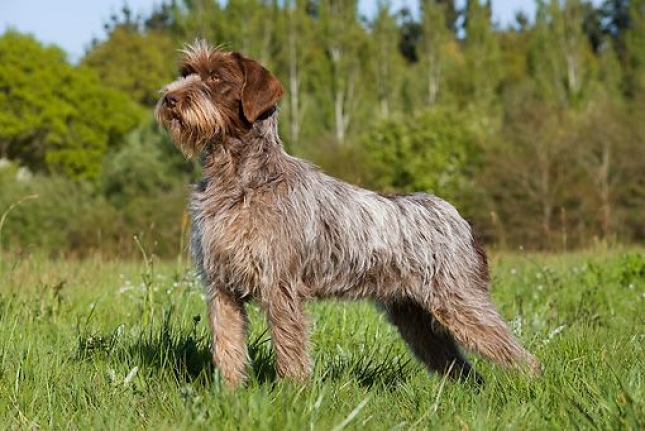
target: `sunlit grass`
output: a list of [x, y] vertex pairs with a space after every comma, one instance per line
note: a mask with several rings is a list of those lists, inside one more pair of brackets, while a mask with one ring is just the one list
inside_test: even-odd
[[470, 383], [459, 384], [429, 375], [414, 361], [394, 330], [370, 303], [326, 302], [310, 304], [314, 373], [306, 383], [277, 380], [273, 370], [274, 360], [264, 318], [255, 305], [250, 305], [250, 354], [253, 362], [249, 385], [234, 392], [223, 390], [220, 378], [210, 363], [208, 327], [200, 288], [189, 269], [173, 263], [125, 263], [99, 259], [55, 261], [31, 256], [4, 255], [0, 272], [0, 428], [129, 429], [371, 429], [642, 429], [645, 424], [645, 254], [640, 249], [559, 255], [498, 254], [493, 256], [493, 298], [521, 341], [545, 363], [544, 375], [535, 379], [504, 370], [470, 355], [488, 382], [483, 388]]

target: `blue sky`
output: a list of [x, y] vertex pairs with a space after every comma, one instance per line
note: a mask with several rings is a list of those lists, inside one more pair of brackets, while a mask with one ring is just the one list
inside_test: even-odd
[[[43, 43], [59, 45], [68, 52], [69, 58], [73, 61], [81, 57], [93, 37], [100, 38], [104, 36], [103, 25], [113, 13], [118, 13], [126, 2], [135, 13], [148, 13], [154, 4], [160, 4], [159, 0], [21, 0], [0, 0], [0, 33], [4, 33], [9, 28], [32, 34]], [[512, 21], [516, 11], [523, 10], [532, 16], [535, 6], [535, 0], [492, 0], [494, 17], [497, 22], [504, 25]], [[360, 0], [361, 11], [368, 15], [376, 8], [377, 0]], [[403, 6], [415, 7], [418, 0], [392, 0], [393, 7], [397, 9]]]

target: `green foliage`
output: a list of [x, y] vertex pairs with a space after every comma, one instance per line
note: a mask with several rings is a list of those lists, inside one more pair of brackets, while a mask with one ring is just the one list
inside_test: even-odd
[[105, 184], [115, 185], [118, 181], [110, 175], [128, 175], [127, 179], [135, 184], [119, 183], [124, 189], [105, 194], [98, 193], [95, 184], [59, 176], [30, 175], [10, 165], [0, 167], [0, 217], [7, 213], [2, 227], [0, 242], [4, 250], [28, 252], [37, 250], [54, 256], [95, 254], [113, 256], [138, 256], [139, 252], [133, 237], [137, 236], [149, 251], [165, 257], [181, 255], [187, 226], [185, 211], [188, 190], [182, 181], [157, 178], [158, 184], [143, 174], [150, 174], [147, 168], [128, 161], [128, 152], [137, 151], [136, 147], [118, 154], [130, 169], [126, 171], [116, 171], [106, 170]]
[[466, 82], [465, 95], [470, 97], [467, 103], [482, 104], [481, 108], [490, 108], [496, 99], [496, 94], [501, 78], [501, 69], [499, 41], [493, 30], [491, 20], [491, 4], [488, 0], [484, 5], [478, 0], [469, 0], [466, 7], [464, 28], [466, 32], [465, 47], [466, 66], [468, 71], [463, 74]]
[[118, 24], [111, 31], [108, 38], [104, 41], [96, 44], [83, 59], [82, 63], [96, 72], [103, 84], [108, 87], [128, 93], [131, 99], [137, 102], [150, 107], [154, 106], [158, 98], [159, 89], [172, 80], [176, 73], [172, 67], [176, 51], [176, 45], [169, 35], [161, 32], [153, 32], [141, 33], [130, 26]]
[[582, 22], [584, 15], [583, 3], [579, 0], [570, 0], [563, 4], [555, 0], [539, 4], [536, 20], [534, 40], [530, 51], [530, 59], [538, 95], [546, 101], [564, 106], [577, 106], [589, 95], [584, 93], [585, 88], [589, 87], [593, 75], [592, 70], [596, 59], [592, 56], [591, 47], [583, 31]]
[[[93, 228], [99, 229], [107, 223], [100, 223], [97, 219], [89, 220], [92, 215], [102, 214], [109, 218], [106, 207], [92, 197], [90, 189], [87, 185], [59, 176], [46, 176], [37, 175], [33, 177], [21, 178], [10, 165], [0, 169], [0, 188], [4, 191], [0, 195], [0, 212], [4, 212], [12, 205], [28, 197], [33, 197], [13, 209], [7, 216], [2, 234], [2, 242], [6, 248], [17, 250], [41, 249], [46, 252], [57, 254], [66, 250], [78, 229], [83, 229], [86, 222], [91, 221]], [[85, 239], [85, 242], [95, 242], [94, 234]]]
[[[122, 234], [102, 235], [103, 249], [118, 250], [125, 235], [147, 232], [146, 238], [168, 252], [174, 250], [187, 179], [200, 175], [194, 165], [184, 161], [166, 136], [154, 129], [141, 107], [151, 112], [159, 88], [176, 76], [177, 49], [201, 36], [227, 50], [241, 51], [265, 64], [284, 84], [286, 91], [281, 103], [280, 131], [287, 149], [322, 166], [325, 171], [361, 185], [385, 191], [432, 191], [456, 203], [487, 242], [503, 247], [565, 249], [619, 241], [637, 243], [645, 239], [644, 127], [639, 115], [645, 108], [645, 12], [643, 0], [598, 2], [544, 0], [537, 3], [535, 16], [519, 15], [510, 29], [494, 24], [490, 1], [472, 0], [462, 2], [425, 0], [416, 2], [417, 9], [395, 10], [396, 2], [378, 0], [374, 16], [361, 16], [357, 1], [167, 0], [138, 16], [126, 5], [105, 24], [105, 38], [94, 40], [78, 67], [68, 64], [62, 51], [10, 30], [0, 37], [0, 156], [36, 172], [31, 193], [37, 193], [36, 184], [46, 184], [39, 174], [53, 174], [53, 184], [65, 178], [84, 184], [84, 197], [110, 217]], [[159, 202], [166, 194], [178, 205], [162, 218], [171, 225], [159, 225]], [[80, 233], [60, 247], [85, 249]], [[6, 206], [22, 200], [18, 193]]]
[[83, 260], [49, 260], [32, 256], [10, 257], [0, 269], [0, 427], [4, 429], [59, 428], [164, 429], [335, 429], [499, 429], [501, 424], [510, 429], [642, 429], [645, 424], [645, 350], [642, 312], [645, 284], [645, 256], [642, 249], [606, 251], [598, 249], [592, 253], [573, 255], [540, 255], [524, 254], [493, 256], [493, 297], [518, 338], [544, 362], [544, 374], [532, 379], [469, 354], [487, 381], [483, 386], [447, 381], [423, 371], [394, 329], [372, 304], [361, 302], [321, 302], [310, 304], [312, 356], [315, 364], [312, 377], [303, 383], [277, 379], [273, 370], [275, 362], [263, 314], [255, 303], [249, 303], [250, 383], [235, 391], [225, 391], [209, 357], [210, 333], [199, 283], [184, 266], [154, 260], [145, 265], [94, 258]]
[[167, 193], [177, 185], [184, 182], [182, 177], [189, 173], [193, 166], [187, 162], [172, 144], [166, 135], [160, 133], [154, 124], [145, 124], [128, 136], [124, 146], [107, 157], [102, 168], [101, 182], [103, 193], [110, 201], [124, 205], [129, 201], [144, 196]]
[[[384, 121], [374, 127], [361, 141], [361, 147], [365, 150], [369, 176], [368, 184], [378, 189], [401, 192], [428, 191], [449, 198], [455, 198], [467, 187], [472, 186], [473, 176], [479, 162], [477, 135], [472, 125], [473, 119], [453, 109], [437, 108], [417, 112], [413, 115]], [[460, 123], [459, 129], [453, 126]]]
[[645, 2], [642, 0], [633, 0], [628, 2], [629, 30], [624, 36], [625, 42], [625, 48], [624, 53], [627, 66], [626, 73], [627, 91], [632, 94], [645, 95]]
[[0, 102], [3, 108], [0, 114], [0, 156], [17, 160], [34, 171], [57, 173], [76, 179], [98, 177], [102, 160], [108, 149], [119, 145], [123, 136], [137, 124], [140, 118], [140, 111], [125, 94], [103, 88], [93, 73], [86, 68], [74, 68], [66, 62], [63, 52], [56, 48], [42, 46], [31, 37], [9, 31], [0, 37]]

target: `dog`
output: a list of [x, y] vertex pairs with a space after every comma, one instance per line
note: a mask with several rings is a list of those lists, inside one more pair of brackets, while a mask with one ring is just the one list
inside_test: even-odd
[[206, 289], [206, 298], [212, 338], [212, 358], [227, 386], [234, 387], [246, 382], [248, 355], [245, 337], [247, 326], [245, 302], [255, 298], [267, 315], [276, 358], [276, 372], [279, 377], [302, 379], [309, 375], [312, 367], [308, 354], [308, 323], [302, 304], [315, 298], [372, 299], [380, 305], [416, 357], [430, 370], [458, 379], [483, 380], [461, 352], [460, 345], [504, 366], [538, 372], [542, 365], [515, 340], [489, 298], [489, 275], [486, 254], [468, 224], [448, 202], [430, 194], [386, 195], [363, 189], [323, 174], [309, 163], [286, 154], [278, 134], [277, 103], [285, 91], [277, 78], [257, 62], [237, 52], [226, 52], [199, 40], [183, 49], [180, 78], [164, 87], [154, 113], [157, 120], [169, 133], [179, 149], [188, 157], [201, 157], [203, 178], [195, 187], [190, 200], [192, 219], [191, 252]]

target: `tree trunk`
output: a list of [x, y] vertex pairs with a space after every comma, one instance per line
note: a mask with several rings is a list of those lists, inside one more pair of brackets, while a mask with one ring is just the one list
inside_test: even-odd
[[289, 13], [289, 35], [288, 39], [289, 49], [289, 88], [290, 124], [289, 124], [291, 143], [293, 144], [298, 143], [301, 129], [300, 120], [300, 84], [297, 55], [296, 32], [293, 14], [297, 12], [292, 9]]

